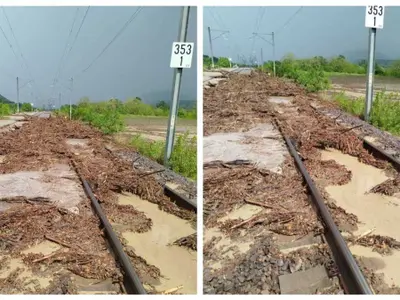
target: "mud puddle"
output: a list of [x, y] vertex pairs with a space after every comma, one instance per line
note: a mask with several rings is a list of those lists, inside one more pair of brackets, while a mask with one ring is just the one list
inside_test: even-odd
[[149, 264], [157, 266], [161, 272], [160, 284], [155, 286], [156, 290], [160, 292], [183, 285], [183, 288], [178, 291], [184, 294], [197, 294], [197, 253], [178, 246], [170, 246], [173, 242], [182, 237], [187, 236], [195, 232], [195, 229], [186, 221], [160, 210], [157, 205], [143, 200], [136, 196], [127, 194], [119, 197], [119, 204], [126, 205], [131, 205], [140, 211], [144, 212], [153, 222], [152, 228], [149, 232], [141, 233], [123, 232], [122, 235], [128, 241], [128, 245], [134, 248], [136, 255], [143, 257]]
[[[0, 279], [5, 279], [12, 273], [21, 270], [16, 279], [19, 280], [22, 285], [18, 293], [20, 294], [22, 290], [26, 293], [33, 293], [36, 291], [48, 288], [53, 280], [59, 275], [68, 273], [76, 285], [78, 294], [117, 294], [119, 289], [112, 281], [110, 278], [104, 280], [92, 279], [87, 279], [72, 273], [60, 266], [58, 267], [54, 265], [50, 268], [45, 265], [41, 265], [39, 271], [32, 272], [32, 269], [23, 262], [22, 258], [14, 258], [9, 255], [0, 255], [0, 262], [3, 262], [0, 266]], [[62, 249], [61, 245], [48, 241], [44, 241], [23, 251], [22, 254], [42, 254], [46, 256]]]
[[399, 270], [400, 264], [400, 251], [396, 250], [392, 250], [392, 254], [385, 256], [373, 251], [371, 248], [365, 247], [359, 245], [355, 245], [350, 247], [351, 252], [355, 255], [361, 257], [363, 261], [366, 266], [372, 269], [377, 273], [383, 273], [384, 277], [384, 282], [389, 286], [399, 286], [400, 282], [400, 274]]
[[[212, 269], [219, 269], [223, 267], [223, 262], [229, 259], [233, 259], [236, 254], [242, 254], [247, 252], [250, 248], [250, 246], [254, 241], [248, 241], [243, 238], [243, 241], [239, 238], [233, 240], [227, 236], [217, 228], [210, 228], [204, 231], [204, 243], [209, 243], [212, 239], [216, 239], [217, 241], [213, 246], [215, 252], [221, 253], [221, 256], [211, 262], [212, 261], [208, 261], [209, 265], [207, 266]], [[258, 206], [250, 205], [251, 204], [246, 204], [234, 210], [219, 220], [222, 222], [229, 220], [241, 219], [245, 220], [252, 217], [258, 213], [263, 210], [263, 209]], [[245, 231], [241, 231], [241, 235], [245, 238]]]
[[[23, 283], [23, 288], [27, 290], [43, 289], [49, 286], [52, 279], [53, 279], [51, 275], [47, 275], [43, 274], [39, 275], [32, 272], [30, 268], [23, 262], [21, 258], [12, 258], [8, 255], [0, 255], [0, 261], [4, 259], [5, 261], [0, 270], [0, 278], [3, 279], [7, 278], [10, 274], [20, 269], [23, 271], [16, 278]], [[53, 242], [46, 241], [22, 251], [22, 254], [26, 254], [30, 253], [48, 255], [60, 249], [61, 247]]]
[[[352, 179], [348, 184], [341, 186], [329, 186], [325, 188], [331, 198], [335, 200], [337, 205], [349, 212], [354, 214], [359, 218], [358, 231], [353, 233], [357, 236], [375, 228], [374, 234], [391, 237], [400, 240], [400, 233], [397, 226], [400, 222], [400, 199], [396, 197], [387, 196], [379, 194], [368, 193], [370, 189], [388, 179], [383, 171], [371, 166], [359, 162], [357, 158], [344, 154], [336, 150], [327, 150], [322, 152], [322, 160], [328, 160], [333, 159], [338, 163], [343, 165], [352, 172]], [[386, 283], [390, 286], [394, 283], [400, 286], [400, 275], [398, 271], [400, 268], [400, 251], [395, 251], [389, 256], [383, 256], [366, 247], [358, 246], [354, 246], [350, 248], [354, 255], [362, 256], [362, 257], [379, 259], [382, 266], [375, 271], [384, 273]]]

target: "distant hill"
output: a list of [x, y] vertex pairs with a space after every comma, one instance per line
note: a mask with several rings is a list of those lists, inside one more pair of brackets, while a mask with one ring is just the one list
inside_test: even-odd
[[[353, 51], [341, 54], [343, 55], [350, 61], [354, 63], [357, 63], [368, 58], [368, 50], [360, 50], [356, 51]], [[397, 60], [396, 58], [392, 58], [380, 52], [376, 52], [376, 62], [380, 65], [386, 67], [384, 66], [389, 66], [393, 61]]]
[[188, 109], [196, 108], [197, 104], [197, 102], [196, 101], [188, 100], [180, 100], [179, 105], [179, 107], [183, 108]]
[[14, 102], [8, 99], [2, 95], [0, 93], [0, 103], [2, 103], [13, 104]]

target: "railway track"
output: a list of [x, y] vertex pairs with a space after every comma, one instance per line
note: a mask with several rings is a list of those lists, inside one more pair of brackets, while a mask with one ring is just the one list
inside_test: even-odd
[[[324, 234], [326, 243], [328, 244], [338, 269], [338, 276], [341, 284], [346, 294], [375, 294], [361, 270], [349, 248], [345, 239], [336, 225], [332, 216], [329, 211], [321, 194], [307, 170], [295, 146], [298, 143], [284, 134], [278, 122], [275, 119], [275, 124], [281, 133], [290, 154], [294, 160], [297, 168], [303, 178], [310, 196], [313, 206], [321, 221], [325, 230]], [[376, 146], [372, 143], [362, 138], [364, 148], [377, 158], [385, 160], [390, 163], [395, 170], [400, 171], [400, 161], [385, 151]]]
[[[399, 169], [399, 162], [391, 155], [370, 142], [357, 137], [353, 126], [341, 125], [335, 121], [336, 114], [330, 118], [315, 108], [318, 98], [303, 93], [301, 88], [278, 79], [265, 78], [258, 73], [248, 77], [233, 77], [233, 83], [227, 82], [205, 92], [205, 131], [209, 135], [203, 144], [212, 150], [205, 150], [205, 210], [210, 215], [206, 217], [205, 266], [205, 294], [233, 294], [353, 294], [396, 293], [399, 282], [394, 273], [393, 265], [398, 255], [396, 233], [381, 224], [396, 224], [396, 214], [381, 218], [384, 211], [396, 210], [398, 198], [382, 196], [372, 191], [386, 180], [395, 177]], [[241, 94], [239, 90], [259, 90], [266, 90], [263, 94]], [[229, 242], [235, 249], [231, 258], [223, 255], [230, 249], [224, 245]], [[230, 149], [229, 153], [213, 149], [215, 143], [220, 148]], [[389, 257], [379, 254], [391, 248]], [[217, 280], [224, 275], [225, 283]], [[236, 155], [237, 160], [230, 162], [231, 157]], [[215, 156], [219, 161], [213, 162]]]
[[[95, 196], [88, 182], [84, 178], [80, 177], [85, 192], [90, 199], [92, 206], [102, 225], [108, 242], [112, 249], [116, 261], [120, 266], [123, 271], [124, 276], [123, 289], [127, 294], [147, 294], [145, 289], [129, 258], [125, 252], [122, 244], [103, 210], [99, 201]], [[195, 202], [188, 199], [167, 186], [164, 188], [167, 195], [179, 205], [189, 210], [197, 211], [197, 206]]]
[[[175, 237], [183, 237], [182, 232], [195, 232], [185, 220], [159, 209], [156, 203], [160, 203], [174, 209], [180, 214], [197, 213], [197, 203], [166, 184], [160, 191], [160, 202], [156, 199], [151, 203], [139, 196], [128, 194], [122, 196], [122, 204], [110, 203], [104, 197], [108, 192], [100, 187], [96, 179], [96, 174], [87, 173], [83, 162], [100, 162], [85, 139], [65, 139], [69, 159], [57, 158], [58, 165], [51, 164], [49, 171], [35, 171], [37, 167], [23, 167], [33, 171], [3, 173], [0, 177], [1, 182], [11, 185], [0, 190], [0, 212], [4, 221], [0, 230], [0, 292], [5, 294], [20, 293], [81, 294], [114, 294], [181, 293], [195, 293], [196, 277], [192, 275], [196, 270], [186, 263], [189, 258], [194, 266], [193, 259], [196, 255], [183, 247], [171, 245]], [[169, 270], [170, 263], [165, 259], [172, 260], [180, 258], [191, 272], [186, 271], [179, 274], [177, 270]], [[149, 188], [155, 185], [148, 173], [140, 171], [145, 180], [150, 182]], [[1, 157], [3, 163], [8, 163], [7, 158], [14, 154], [10, 151]], [[20, 186], [24, 180], [31, 190], [26, 191]], [[20, 223], [21, 228], [16, 228], [15, 217], [21, 219]], [[69, 197], [61, 184], [69, 185]], [[68, 197], [78, 200], [67, 206]], [[30, 217], [35, 229], [27, 228]], [[11, 131], [23, 131], [26, 124]], [[52, 202], [52, 195], [60, 198]], [[183, 231], [175, 227], [187, 226]], [[41, 119], [46, 119], [50, 116], [37, 116]], [[94, 192], [93, 186], [102, 192]], [[172, 205], [165, 202], [168, 198]], [[42, 236], [37, 230], [43, 230]], [[166, 252], [164, 256], [156, 254]], [[165, 280], [161, 276], [170, 277]], [[137, 241], [140, 245], [130, 242]]]

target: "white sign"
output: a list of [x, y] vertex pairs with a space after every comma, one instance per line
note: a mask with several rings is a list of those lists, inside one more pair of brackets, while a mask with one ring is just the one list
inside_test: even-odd
[[174, 42], [172, 46], [171, 58], [170, 65], [171, 68], [191, 68], [192, 59], [193, 55], [194, 47], [194, 43], [188, 43]]
[[366, 7], [365, 27], [369, 28], [376, 28], [381, 29], [383, 28], [384, 20], [384, 6], [376, 5], [371, 5]]

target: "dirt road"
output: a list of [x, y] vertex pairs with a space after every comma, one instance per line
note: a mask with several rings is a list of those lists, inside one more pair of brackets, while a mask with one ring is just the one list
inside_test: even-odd
[[[348, 119], [339, 122], [337, 116], [331, 113], [337, 109], [316, 95], [308, 94], [297, 85], [269, 77], [263, 74], [254, 73], [250, 76], [233, 74], [213, 87], [204, 90], [204, 245], [204, 292], [208, 294], [338, 294], [346, 292], [338, 278], [338, 269], [325, 239], [326, 232], [311, 204], [307, 190], [282, 137], [282, 133], [293, 139], [297, 150], [307, 170], [323, 197], [330, 213], [368, 282], [375, 293], [399, 293], [400, 278], [397, 273], [400, 252], [398, 248], [400, 237], [395, 229], [400, 201], [398, 174], [387, 162], [373, 156], [364, 148], [359, 136], [365, 137], [368, 125], [352, 128]], [[381, 143], [393, 144], [391, 139], [387, 142], [385, 133], [375, 137]]]
[[[87, 180], [120, 241], [132, 265], [147, 293], [159, 294], [164, 292], [190, 294], [196, 293], [196, 214], [173, 203], [170, 198], [164, 195], [163, 186], [154, 173], [146, 164], [132, 166], [132, 162], [121, 157], [120, 152], [127, 156], [131, 149], [118, 147], [108, 138], [96, 130], [78, 122], [55, 117], [45, 118], [27, 116], [22, 125], [3, 128], [0, 137], [0, 294], [125, 294], [124, 273], [108, 243], [107, 236], [83, 189], [81, 179]], [[168, 182], [178, 188], [180, 182]]]
[[[123, 132], [116, 134], [116, 139], [121, 142], [128, 143], [134, 136], [139, 135], [149, 140], [154, 141], [165, 141], [167, 129], [168, 121], [168, 117], [147, 117], [135, 116], [129, 117], [129, 116], [125, 118], [126, 130]], [[197, 134], [197, 121], [189, 119], [178, 119], [176, 126], [176, 134], [177, 136], [188, 133], [190, 138]]]
[[[349, 76], [341, 75], [339, 76], [331, 76], [330, 79], [332, 83], [332, 88], [327, 92], [332, 93], [337, 93], [344, 92], [348, 97], [353, 98], [365, 97], [366, 81], [366, 75], [351, 75]], [[384, 91], [388, 93], [392, 93], [397, 94], [400, 92], [400, 79], [380, 76], [375, 76], [374, 81], [374, 91], [375, 93]], [[400, 95], [398, 98], [400, 99]]]

